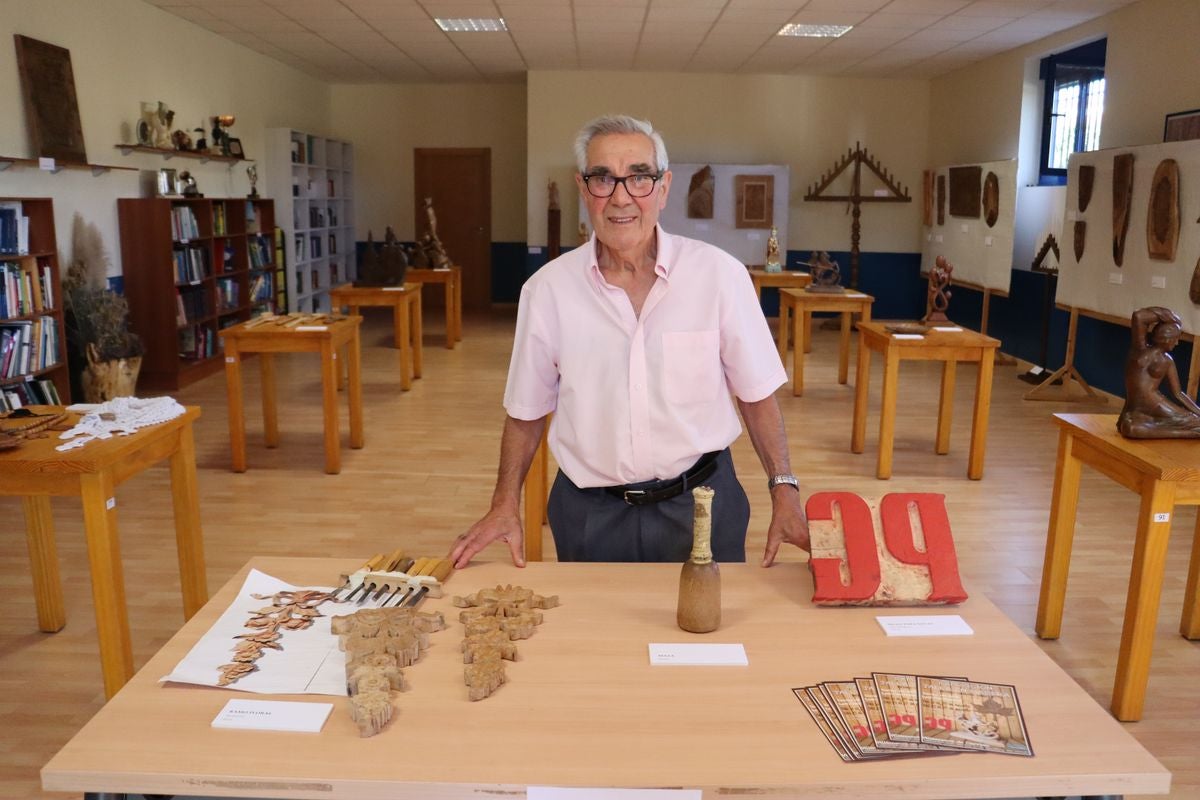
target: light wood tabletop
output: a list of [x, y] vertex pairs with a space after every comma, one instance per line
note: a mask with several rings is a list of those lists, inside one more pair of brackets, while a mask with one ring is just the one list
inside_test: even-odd
[[[974, 630], [974, 636], [888, 639], [874, 618], [878, 613], [942, 614], [946, 609], [817, 608], [809, 602], [813, 586], [805, 564], [722, 565], [723, 623], [717, 632], [705, 635], [685, 634], [674, 624], [680, 565], [640, 564], [480, 563], [450, 576], [443, 599], [427, 600], [422, 609], [448, 611], [449, 629], [431, 635], [431, 646], [423, 660], [404, 671], [410, 689], [393, 695], [396, 712], [389, 727], [376, 737], [360, 739], [343, 696], [282, 696], [274, 698], [335, 704], [320, 734], [306, 735], [215, 729], [209, 724], [235, 692], [157, 683], [225, 609], [244, 579], [245, 567], [41, 770], [46, 790], [308, 798], [470, 798], [523, 795], [527, 786], [698, 787], [706, 800], [739, 795], [799, 798], [855, 797], [861, 800], [1166, 793], [1171, 774], [979, 592], [956, 610]], [[845, 764], [834, 753], [792, 693], [792, 687], [868, 674], [873, 670], [959, 675], [1017, 686], [1035, 758], [977, 754]], [[463, 633], [449, 597], [511, 582], [560, 599], [531, 638], [518, 642], [519, 660], [505, 665], [508, 681], [490, 699], [467, 701], [460, 644]], [[745, 667], [651, 667], [647, 645], [654, 642], [743, 643], [750, 663]], [[258, 557], [247, 565], [301, 586], [329, 585], [362, 561]]]
[[[50, 496], [77, 496], [81, 499], [105, 696], [112, 697], [133, 674], [133, 659], [118, 531], [116, 486], [164, 459], [169, 463], [180, 583], [185, 620], [199, 611], [208, 597], [196, 475], [193, 423], [201, 414], [199, 407], [187, 407], [183, 416], [124, 435], [95, 440], [68, 452], [55, 449], [62, 442], [54, 432], [43, 438], [30, 438], [19, 448], [0, 453], [0, 496], [22, 496], [39, 629], [45, 632], [59, 632], [67, 623], [50, 500]], [[33, 407], [35, 411], [62, 410]]]
[[785, 269], [778, 272], [769, 272], [760, 267], [747, 267], [756, 293], [761, 301], [762, 291], [764, 287], [801, 289], [811, 284], [812, 279], [810, 273]]
[[[1060, 637], [1083, 463], [1139, 495], [1141, 500], [1136, 522], [1124, 619], [1110, 709], [1119, 720], [1132, 721], [1142, 718], [1173, 512], [1179, 505], [1200, 505], [1200, 450], [1194, 440], [1136, 440], [1124, 438], [1116, 429], [1118, 415], [1096, 414], [1055, 414], [1060, 435], [1036, 627], [1039, 637], [1052, 640]], [[1200, 639], [1200, 517], [1197, 520], [1179, 632], [1187, 639]]]
[[351, 316], [359, 316], [359, 308], [365, 306], [378, 306], [391, 307], [393, 311], [393, 345], [399, 350], [401, 369], [401, 391], [409, 391], [413, 378], [421, 378], [423, 369], [423, 350], [422, 346], [423, 330], [421, 295], [422, 284], [417, 282], [407, 282], [398, 286], [356, 286], [349, 283], [330, 289], [330, 304], [336, 311], [345, 306]]

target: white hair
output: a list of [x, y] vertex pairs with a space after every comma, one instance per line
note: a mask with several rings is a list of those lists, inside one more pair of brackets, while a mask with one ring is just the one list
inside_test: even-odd
[[656, 165], [658, 172], [665, 172], [669, 165], [666, 147], [662, 137], [649, 122], [626, 115], [604, 115], [589, 122], [577, 134], [574, 146], [578, 169], [582, 173], [587, 169], [587, 150], [592, 140], [598, 136], [617, 134], [641, 134], [647, 136], [653, 144]]

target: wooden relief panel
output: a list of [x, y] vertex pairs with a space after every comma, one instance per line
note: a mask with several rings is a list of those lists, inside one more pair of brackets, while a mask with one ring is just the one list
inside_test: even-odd
[[715, 181], [712, 167], [707, 165], [694, 173], [690, 180], [687, 202], [687, 217], [698, 219], [712, 219]]
[[1179, 170], [1177, 162], [1173, 159], [1165, 159], [1158, 165], [1152, 180], [1149, 206], [1147, 216], [1147, 238], [1148, 254], [1151, 259], [1170, 261], [1174, 260], [1178, 242], [1180, 210], [1179, 203]]
[[1131, 152], [1114, 156], [1112, 191], [1113, 198], [1112, 207], [1112, 218], [1113, 228], [1112, 249], [1114, 262], [1119, 268], [1123, 263], [1124, 249], [1131, 208], [1131, 200], [1133, 188], [1133, 176], [1134, 156]]
[[926, 169], [923, 173], [923, 224], [930, 228], [933, 224], [933, 205], [934, 183], [934, 171]]
[[735, 175], [735, 228], [759, 228], [768, 229], [773, 225], [774, 175]]
[[58, 46], [20, 35], [14, 35], [19, 73], [25, 105], [32, 150], [39, 157], [49, 157], [66, 162], [86, 163], [87, 159], [81, 125], [69, 50]]
[[1078, 172], [1078, 191], [1077, 206], [1080, 213], [1085, 212], [1091, 200], [1095, 176], [1095, 167], [1092, 165], [1080, 165]]
[[994, 172], [989, 171], [984, 181], [982, 198], [984, 219], [988, 227], [994, 227], [998, 219], [999, 213], [999, 178]]
[[1085, 250], [1086, 238], [1086, 221], [1082, 220], [1078, 220], [1074, 222], [1073, 241], [1073, 247], [1075, 258], [1077, 262], [1081, 261], [1083, 255]]
[[938, 175], [936, 179], [937, 225], [944, 225], [945, 219], [946, 195], [946, 176], [942, 175]]
[[982, 176], [982, 167], [978, 166], [949, 167], [949, 211], [952, 216], [976, 218], [980, 217], [980, 200]]

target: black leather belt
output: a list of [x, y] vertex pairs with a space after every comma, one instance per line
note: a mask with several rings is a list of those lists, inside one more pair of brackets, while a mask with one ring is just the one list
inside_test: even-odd
[[623, 500], [630, 505], [644, 505], [656, 503], [673, 498], [699, 485], [714, 473], [717, 467], [717, 459], [723, 450], [703, 454], [690, 469], [678, 477], [673, 479], [610, 487], [604, 487], [604, 491]]

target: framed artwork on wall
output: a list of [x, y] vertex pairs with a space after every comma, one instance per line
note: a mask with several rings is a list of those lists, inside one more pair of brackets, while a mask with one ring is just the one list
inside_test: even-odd
[[1165, 142], [1200, 139], [1200, 109], [1168, 114], [1165, 118], [1163, 140]]
[[19, 75], [24, 99], [30, 140], [35, 157], [47, 157], [70, 163], [86, 163], [87, 160], [69, 50], [15, 33], [14, 37]]
[[769, 229], [774, 223], [773, 213], [774, 195], [774, 175], [735, 175], [735, 228], [754, 228]]

